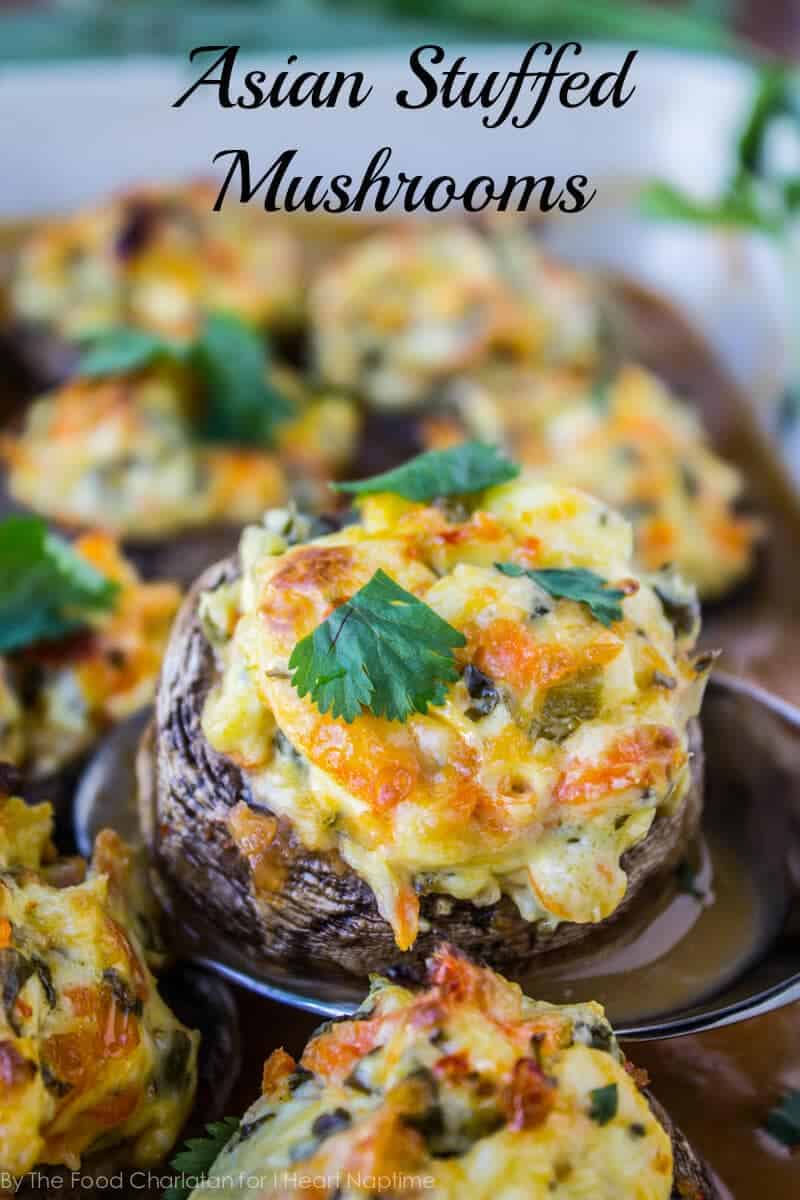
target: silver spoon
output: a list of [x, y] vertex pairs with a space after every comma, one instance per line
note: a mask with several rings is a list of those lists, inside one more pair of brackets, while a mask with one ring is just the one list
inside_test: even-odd
[[[633, 926], [622, 924], [601, 940], [587, 939], [587, 947], [544, 960], [515, 976], [529, 995], [561, 1002], [600, 999], [620, 1036], [652, 1040], [716, 1028], [765, 1013], [800, 997], [800, 709], [748, 682], [719, 673], [711, 679], [702, 714], [707, 779], [702, 842], [696, 849], [694, 870], [681, 869], [687, 891], [654, 901]], [[310, 975], [248, 956], [196, 912], [175, 911], [184, 957], [268, 998], [331, 1017], [352, 1011], [364, 997], [360, 982]], [[81, 853], [89, 853], [97, 831], [108, 824], [132, 841], [140, 840], [134, 766], [137, 745], [149, 715], [144, 713], [115, 729], [94, 757], [77, 788], [75, 810], [76, 839]]]

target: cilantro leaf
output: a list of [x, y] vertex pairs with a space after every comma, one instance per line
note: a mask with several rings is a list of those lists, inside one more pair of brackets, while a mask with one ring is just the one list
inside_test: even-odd
[[509, 577], [526, 576], [555, 598], [568, 598], [586, 604], [595, 618], [606, 626], [623, 619], [623, 612], [620, 602], [626, 594], [621, 590], [609, 587], [606, 581], [594, 572], [584, 568], [531, 569], [509, 562], [494, 564], [496, 568]]
[[776, 1106], [769, 1112], [765, 1124], [766, 1130], [777, 1140], [790, 1149], [800, 1146], [800, 1089], [792, 1092], [785, 1096], [780, 1104]]
[[615, 1082], [589, 1091], [591, 1104], [589, 1115], [592, 1120], [601, 1125], [607, 1124], [616, 1116], [618, 1109], [618, 1086]]
[[440, 497], [476, 492], [513, 479], [519, 474], [519, 468], [505, 457], [497, 447], [472, 441], [441, 451], [429, 451], [414, 458], [402, 466], [362, 481], [341, 482], [333, 485], [336, 490], [359, 495], [366, 495], [383, 492], [395, 493], [411, 501], [424, 502]]
[[208, 316], [198, 339], [191, 350], [190, 360], [206, 384], [205, 412], [200, 434], [206, 441], [226, 443], [257, 444], [271, 444], [274, 439], [275, 425], [293, 415], [294, 407], [280, 391], [269, 383], [267, 377], [269, 365], [265, 343], [256, 331], [231, 314], [217, 313]]
[[86, 339], [86, 348], [75, 369], [78, 375], [95, 378], [132, 372], [142, 369], [160, 358], [172, 359], [180, 356], [182, 351], [176, 344], [156, 335], [134, 327], [119, 326], [110, 328]]
[[208, 315], [198, 336], [188, 344], [172, 340], [132, 327], [114, 327], [87, 341], [88, 347], [78, 365], [78, 373], [93, 378], [130, 373], [151, 365], [159, 359], [184, 365], [194, 372], [204, 389], [204, 399], [196, 433], [206, 442], [248, 445], [268, 445], [273, 442], [276, 424], [294, 415], [294, 405], [268, 380], [269, 360], [266, 345], [259, 333], [234, 315], [220, 312]]
[[443, 704], [446, 694], [446, 685], [460, 676], [451, 651], [466, 644], [466, 639], [423, 602], [402, 588], [380, 568], [367, 584], [296, 645], [289, 660], [293, 686], [301, 697], [309, 694], [320, 711], [353, 722], [363, 708], [392, 720], [404, 721], [412, 712], [426, 713], [429, 704]]
[[0, 523], [0, 654], [42, 641], [56, 639], [83, 627], [87, 613], [111, 609], [119, 586], [104, 576], [73, 550], [69, 544], [50, 532], [41, 518], [30, 516], [11, 516]]
[[170, 1165], [189, 1179], [176, 1181], [165, 1191], [163, 1200], [184, 1200], [207, 1174], [222, 1151], [240, 1127], [240, 1120], [236, 1117], [225, 1117], [221, 1121], [208, 1124], [206, 1130], [208, 1136], [188, 1139], [183, 1150], [172, 1159]]

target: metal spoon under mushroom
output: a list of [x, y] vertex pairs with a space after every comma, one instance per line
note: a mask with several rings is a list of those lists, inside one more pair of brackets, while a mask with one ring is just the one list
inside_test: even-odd
[[[710, 683], [701, 719], [707, 767], [703, 836], [674, 878], [597, 937], [537, 959], [536, 965], [515, 975], [528, 994], [562, 1003], [596, 999], [603, 1003], [620, 1036], [657, 1038], [712, 1028], [742, 1020], [800, 998], [800, 709], [747, 682], [718, 673]], [[358, 981], [348, 982], [253, 959], [225, 939], [198, 912], [175, 908], [172, 913], [187, 957], [252, 990], [294, 1006], [332, 1016], [353, 1010], [363, 997]], [[112, 824], [129, 839], [138, 836], [134, 760], [146, 715], [118, 727], [96, 755], [82, 779], [76, 796], [76, 836], [80, 850], [88, 848], [100, 827]]]

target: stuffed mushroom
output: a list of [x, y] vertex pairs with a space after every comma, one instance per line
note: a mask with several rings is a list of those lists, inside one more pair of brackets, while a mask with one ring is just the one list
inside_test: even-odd
[[320, 506], [328, 496], [327, 484], [349, 460], [357, 438], [358, 416], [353, 404], [332, 393], [311, 393], [291, 371], [268, 368], [253, 332], [229, 318], [216, 318], [210, 358], [188, 363], [165, 352], [131, 369], [80, 374], [31, 404], [20, 432], [0, 437], [0, 454], [8, 466], [7, 489], [14, 501], [72, 530], [101, 525], [123, 540], [148, 576], [171, 575], [189, 581], [205, 566], [234, 548], [242, 525], [295, 495], [308, 507]]
[[469, 1196], [474, 1200], [544, 1200], [554, 1195], [570, 1200], [592, 1196], [593, 1200], [715, 1200], [720, 1195], [705, 1166], [645, 1089], [647, 1075], [627, 1062], [599, 1005], [590, 1003], [563, 1007], [532, 1001], [515, 985], [444, 947], [437, 950], [418, 980], [374, 978], [368, 997], [354, 1016], [322, 1027], [309, 1041], [298, 1064], [284, 1050], [276, 1050], [264, 1065], [262, 1095], [248, 1110], [192, 1198], [206, 1200], [223, 1188], [235, 1198], [257, 1193], [272, 1200], [302, 1192], [323, 1200], [356, 1200], [360, 1197], [428, 1196], [435, 1200]]
[[405, 227], [364, 238], [325, 266], [309, 291], [309, 319], [315, 370], [327, 382], [357, 392], [368, 406], [383, 410], [407, 409], [427, 400], [440, 383], [457, 372], [509, 357], [517, 361], [591, 364], [598, 353], [597, 299], [587, 278], [546, 258], [529, 234], [502, 228], [485, 234], [466, 226]]
[[153, 696], [170, 628], [180, 603], [180, 591], [172, 582], [143, 583], [110, 536], [102, 532], [88, 533], [71, 544], [48, 532], [39, 518], [13, 517], [0, 524], [0, 552], [4, 589], [0, 610], [0, 760], [19, 766], [29, 788], [58, 802], [74, 769], [107, 728], [149, 704]]
[[95, 1149], [114, 1147], [117, 1165], [151, 1166], [162, 1160], [174, 1143], [192, 1107], [196, 1087], [198, 1036], [180, 1023], [160, 997], [151, 970], [164, 962], [157, 931], [157, 915], [145, 884], [143, 861], [109, 829], [99, 835], [90, 867], [81, 859], [59, 860], [51, 843], [52, 811], [48, 804], [29, 806], [18, 799], [0, 797], [0, 976], [3, 1000], [0, 1021], [0, 1170], [18, 1177], [44, 1164], [63, 1164], [75, 1171]]
[[43, 223], [22, 246], [10, 286], [9, 311], [17, 345], [40, 383], [59, 381], [68, 374], [75, 360], [75, 344], [99, 329], [127, 325], [170, 337], [191, 338], [208, 310], [230, 311], [262, 329], [296, 322], [300, 297], [301, 265], [297, 240], [285, 228], [248, 206], [229, 207], [214, 213], [215, 188], [209, 183], [198, 181], [181, 185], [138, 187], [65, 218]]
[[649, 371], [629, 365], [603, 380], [568, 368], [540, 371], [506, 365], [451, 381], [441, 392], [439, 404], [419, 421], [426, 445], [439, 448], [469, 436], [503, 444], [543, 479], [584, 489], [601, 498], [628, 517], [634, 528], [636, 557], [642, 568], [652, 572], [670, 563], [697, 587], [703, 599], [715, 599], [739, 583], [749, 572], [761, 527], [756, 519], [741, 510], [745, 484], [740, 471], [714, 454], [696, 414]]
[[520, 964], [539, 952], [579, 939], [623, 910], [650, 881], [676, 864], [697, 826], [701, 806], [700, 761], [693, 729], [711, 659], [693, 657], [698, 620], [692, 591], [672, 576], [642, 577], [631, 564], [631, 530], [624, 519], [585, 494], [525, 477], [469, 495], [459, 475], [460, 496], [417, 503], [386, 491], [360, 498], [360, 519], [322, 537], [275, 514], [244, 534], [239, 557], [213, 567], [194, 587], [176, 623], [161, 676], [155, 727], [144, 743], [141, 764], [143, 811], [157, 865], [174, 894], [205, 909], [219, 928], [257, 956], [324, 965], [363, 976], [396, 960], [399, 950], [419, 959], [443, 936], [497, 964]]

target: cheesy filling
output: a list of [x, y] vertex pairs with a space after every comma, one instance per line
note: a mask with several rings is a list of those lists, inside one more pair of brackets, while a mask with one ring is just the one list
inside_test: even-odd
[[0, 1015], [0, 1168], [18, 1177], [39, 1164], [64, 1164], [77, 1170], [84, 1154], [111, 1146], [124, 1146], [119, 1161], [145, 1167], [159, 1162], [173, 1145], [190, 1110], [195, 1092], [198, 1035], [182, 1027], [160, 998], [146, 958], [159, 962], [154, 922], [142, 878], [143, 865], [113, 831], [100, 833], [88, 875], [83, 860], [56, 861], [49, 839], [52, 823], [50, 805], [27, 806], [19, 799], [0, 800], [0, 977], [2, 996]]
[[434, 1200], [545, 1200], [555, 1194], [563, 1200], [667, 1200], [672, 1189], [673, 1165], [671, 1142], [630, 1073], [601, 1007], [592, 1003], [561, 1008], [527, 999], [517, 986], [445, 949], [429, 962], [427, 990], [419, 991], [378, 979], [355, 1017], [323, 1027], [310, 1041], [298, 1066], [284, 1050], [275, 1051], [264, 1067], [263, 1094], [244, 1115], [239, 1129], [193, 1195], [194, 1200], [216, 1196], [222, 1186], [234, 1198], [257, 1194], [275, 1200], [303, 1190], [302, 1178], [318, 1200], [352, 1200], [367, 1196], [427, 1196]]
[[[271, 517], [266, 528], [247, 530], [241, 544], [241, 579], [202, 598], [201, 615], [219, 654], [220, 678], [206, 700], [202, 727], [210, 744], [242, 767], [257, 803], [288, 819], [308, 849], [337, 852], [370, 886], [400, 948], [411, 947], [420, 928], [419, 895], [435, 892], [488, 906], [508, 894], [526, 919], [553, 927], [562, 921], [597, 922], [614, 912], [626, 893], [623, 853], [646, 837], [658, 812], [674, 812], [684, 800], [690, 778], [687, 724], [698, 711], [706, 674], [689, 657], [697, 631], [690, 595], [665, 578], [652, 583], [632, 569], [629, 523], [586, 494], [524, 478], [484, 494], [471, 513], [463, 506], [423, 506], [384, 494], [363, 501], [360, 521], [332, 534], [290, 547]], [[398, 724], [364, 711], [350, 724], [320, 713], [309, 697], [299, 698], [286, 669], [294, 645], [370, 579], [379, 567], [465, 635], [468, 644], [456, 654], [462, 673], [442, 704]], [[526, 576], [512, 578], [495, 569], [502, 560], [528, 567], [590, 568], [624, 591], [623, 619], [606, 629], [582, 602], [555, 598]], [[671, 621], [678, 595], [683, 601], [679, 634]]]
[[75, 540], [74, 549], [104, 576], [117, 582], [120, 588], [111, 611], [88, 616], [86, 630], [58, 642], [41, 643], [0, 658], [0, 761], [10, 762], [37, 776], [55, 771], [87, 749], [107, 727], [139, 710], [152, 700], [170, 628], [181, 599], [179, 589], [169, 582], [142, 583], [132, 565], [122, 556], [114, 540], [104, 533], [92, 533]]
[[278, 426], [275, 453], [260, 447], [204, 444], [196, 435], [193, 412], [202, 402], [191, 379], [169, 365], [157, 364], [140, 373], [100, 379], [76, 377], [30, 406], [21, 435], [0, 437], [0, 455], [9, 464], [8, 485], [13, 497], [30, 508], [62, 523], [83, 526], [99, 524], [121, 536], [150, 537], [221, 522], [242, 523], [257, 519], [265, 508], [284, 502], [292, 482], [309, 505], [321, 503], [324, 483], [350, 458], [359, 429], [355, 406], [333, 394], [310, 397], [293, 376], [284, 371], [276, 382], [295, 402], [298, 415]]
[[325, 267], [310, 290], [309, 313], [319, 374], [336, 385], [358, 390], [369, 403], [381, 408], [400, 408], [420, 402], [443, 377], [501, 356], [529, 362], [592, 362], [597, 351], [597, 323], [594, 299], [587, 281], [572, 270], [547, 260], [530, 236], [504, 229], [482, 236], [465, 227], [406, 228], [366, 238]]
[[563, 369], [538, 373], [524, 368], [496, 367], [452, 383], [442, 395], [442, 405], [423, 421], [427, 445], [441, 447], [466, 436], [506, 445], [518, 461], [536, 468], [538, 476], [554, 483], [583, 488], [624, 513], [634, 525], [636, 556], [644, 569], [653, 571], [670, 562], [707, 597], [719, 595], [743, 577], [750, 568], [760, 525], [737, 508], [745, 486], [740, 472], [713, 453], [695, 413], [673, 396], [659, 380], [644, 369], [627, 366], [608, 382], [599, 382], [582, 373]]
[[11, 313], [20, 320], [44, 326], [71, 341], [108, 326], [131, 324], [170, 336], [191, 337], [206, 311], [215, 309], [233, 312], [261, 326], [294, 319], [299, 306], [301, 263], [297, 242], [285, 229], [251, 206], [228, 206], [214, 213], [214, 185], [197, 182], [181, 186], [137, 188], [102, 205], [41, 226], [23, 247], [10, 288]]

